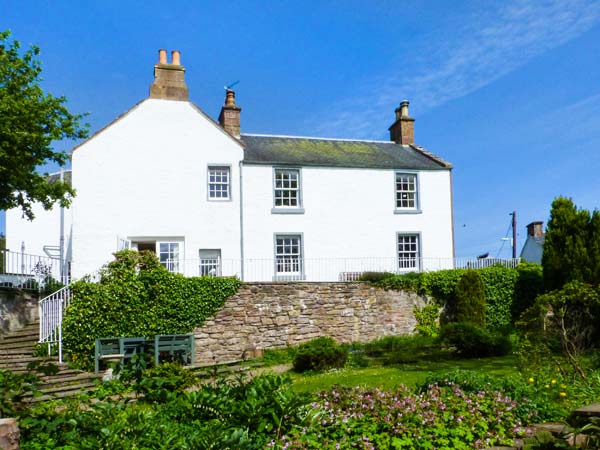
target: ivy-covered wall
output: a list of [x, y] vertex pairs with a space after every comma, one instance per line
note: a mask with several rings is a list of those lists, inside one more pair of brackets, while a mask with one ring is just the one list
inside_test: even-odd
[[[486, 325], [493, 328], [511, 325], [521, 312], [533, 303], [536, 295], [542, 291], [542, 269], [540, 265], [528, 263], [521, 263], [515, 268], [508, 268], [500, 266], [492, 266], [478, 270], [484, 284], [486, 307]], [[399, 290], [409, 290], [425, 295], [433, 297], [439, 305], [444, 307], [447, 314], [452, 315], [455, 302], [455, 289], [466, 269], [454, 269], [434, 272], [414, 273], [402, 275], [395, 275], [379, 276], [375, 284], [386, 289]]]
[[235, 294], [241, 282], [234, 278], [187, 277], [169, 272], [160, 265], [154, 255], [127, 251], [116, 253], [116, 260], [105, 268], [97, 284], [84, 279], [75, 283], [72, 287], [73, 299], [66, 313], [63, 330], [63, 342], [64, 348], [70, 359], [84, 368], [92, 368], [94, 352], [95, 339], [114, 336], [137, 337], [149, 337], [159, 334], [182, 334], [189, 333], [218, 311], [227, 298]]

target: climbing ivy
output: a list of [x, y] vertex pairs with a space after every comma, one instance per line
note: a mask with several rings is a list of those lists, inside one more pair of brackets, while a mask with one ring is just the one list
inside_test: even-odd
[[65, 315], [63, 330], [63, 347], [74, 363], [84, 368], [92, 368], [96, 338], [119, 336], [130, 337], [149, 337], [159, 334], [180, 334], [189, 333], [218, 311], [227, 298], [234, 295], [241, 283], [237, 278], [187, 277], [167, 271], [151, 253], [125, 250], [115, 254], [115, 260], [104, 267], [98, 284], [85, 279], [72, 284], [73, 299]]
[[[524, 301], [520, 297], [522, 289], [514, 290], [519, 280], [529, 275], [533, 265], [529, 264], [522, 271], [517, 265], [517, 268], [508, 268], [496, 265], [477, 270], [483, 282], [486, 307], [485, 315], [487, 326], [494, 328], [505, 326], [513, 323], [512, 311], [514, 302], [518, 303]], [[444, 307], [445, 311], [443, 319], [452, 321], [456, 303], [456, 288], [462, 276], [466, 273], [466, 269], [453, 269], [434, 272], [412, 273], [400, 275], [389, 274], [373, 283], [386, 289], [395, 290], [408, 290], [432, 297], [438, 305]], [[530, 285], [529, 290], [537, 291], [537, 285], [541, 288], [541, 277], [533, 278], [529, 277], [527, 281], [536, 284], [536, 286]]]

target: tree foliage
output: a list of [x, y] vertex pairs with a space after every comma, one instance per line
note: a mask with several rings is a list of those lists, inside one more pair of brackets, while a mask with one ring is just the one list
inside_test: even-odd
[[551, 213], [546, 232], [542, 259], [544, 286], [547, 291], [559, 289], [569, 281], [579, 281], [595, 285], [600, 284], [600, 214], [597, 210], [592, 213], [584, 209], [578, 209], [571, 200], [563, 197], [557, 197], [552, 204]]
[[32, 46], [24, 52], [20, 51], [20, 43], [12, 39], [10, 31], [0, 31], [0, 210], [21, 207], [26, 218], [33, 219], [32, 204], [38, 201], [45, 209], [49, 209], [58, 201], [63, 206], [68, 206], [74, 191], [72, 187], [62, 182], [49, 182], [46, 176], [35, 171], [38, 166], [50, 162], [63, 166], [68, 159], [67, 153], [54, 150], [51, 146], [53, 141], [64, 139], [79, 139], [87, 136], [87, 125], [81, 125], [82, 115], [73, 115], [67, 110], [65, 97], [55, 97], [41, 88], [41, 64], [38, 58], [40, 51], [38, 47]]

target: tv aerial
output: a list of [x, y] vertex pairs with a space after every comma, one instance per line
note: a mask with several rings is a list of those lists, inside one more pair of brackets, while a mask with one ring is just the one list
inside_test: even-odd
[[232, 90], [233, 87], [237, 85], [240, 81], [241, 80], [238, 80], [228, 85], [224, 86], [224, 89], [227, 90]]

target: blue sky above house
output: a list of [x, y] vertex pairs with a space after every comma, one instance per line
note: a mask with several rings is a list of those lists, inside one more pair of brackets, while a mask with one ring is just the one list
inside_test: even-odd
[[[238, 80], [237, 101], [242, 107], [242, 132], [388, 140], [395, 109], [402, 98], [411, 100], [410, 112], [415, 119], [415, 142], [454, 164], [454, 209], [457, 256], [473, 256], [488, 252], [493, 256], [510, 257], [509, 245], [500, 240], [506, 235], [512, 210], [517, 210], [519, 251], [525, 239], [525, 224], [535, 220], [547, 220], [551, 201], [558, 195], [570, 196], [579, 206], [594, 210], [600, 205], [600, 1], [566, 0], [441, 1], [256, 1], [224, 2], [100, 1], [96, 2], [0, 0], [0, 29], [10, 28], [16, 40], [41, 47], [44, 87], [55, 95], [66, 95], [71, 112], [86, 112], [93, 132], [148, 95], [158, 48], [180, 49], [192, 100], [215, 119], [225, 96], [223, 86]], [[69, 150], [73, 142], [59, 142], [56, 148]], [[5, 230], [2, 214], [0, 231]]]

